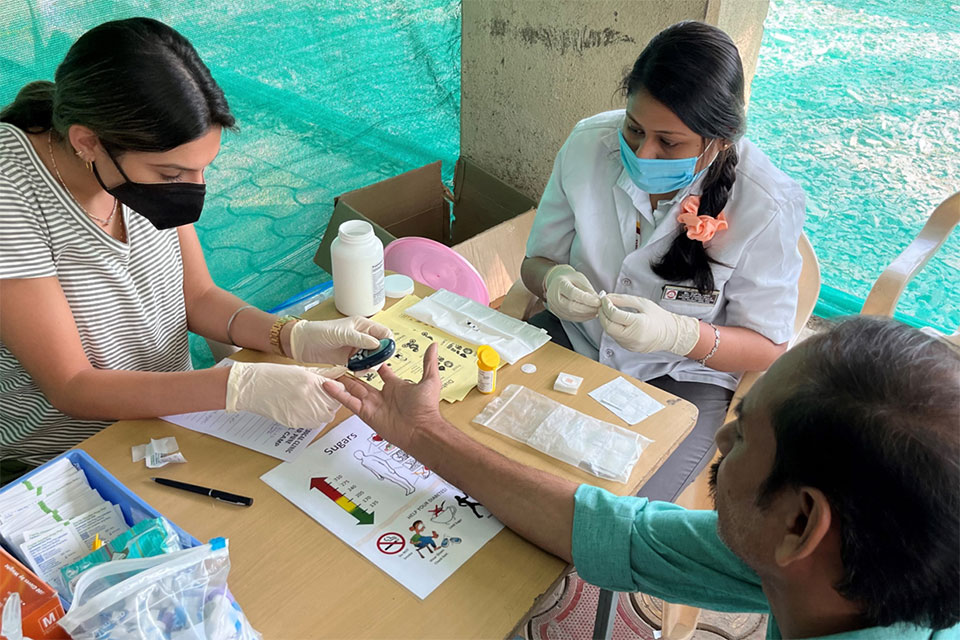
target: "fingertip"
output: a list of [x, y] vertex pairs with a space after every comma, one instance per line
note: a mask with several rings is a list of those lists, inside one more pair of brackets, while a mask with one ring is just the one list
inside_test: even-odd
[[615, 308], [609, 297], [604, 297], [601, 301], [600, 307], [601, 309], [601, 314], [605, 316], [611, 313]]
[[377, 367], [376, 372], [384, 382], [395, 380], [399, 377], [392, 369], [389, 365], [389, 362], [386, 362]]
[[366, 333], [360, 333], [361, 338], [360, 338], [359, 342], [361, 342], [361, 348], [368, 350], [371, 349], [377, 349], [380, 345], [380, 339], [370, 334]]
[[328, 379], [322, 383], [322, 388], [334, 398], [341, 401], [344, 396], [349, 396], [344, 385], [340, 381]]
[[424, 354], [423, 369], [423, 377], [439, 377], [439, 372], [437, 358], [438, 346], [436, 342], [434, 342], [429, 345]]

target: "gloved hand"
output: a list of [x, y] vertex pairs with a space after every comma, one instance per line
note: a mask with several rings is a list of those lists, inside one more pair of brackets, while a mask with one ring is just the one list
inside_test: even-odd
[[299, 362], [345, 364], [351, 355], [361, 349], [374, 349], [378, 347], [380, 339], [392, 337], [392, 332], [386, 327], [361, 316], [356, 316], [330, 321], [297, 321], [292, 328], [290, 335], [291, 357]]
[[544, 287], [548, 309], [555, 315], [561, 319], [576, 322], [583, 322], [591, 320], [597, 316], [600, 305], [600, 298], [585, 275], [576, 271], [571, 265], [556, 265], [549, 270], [544, 279]]
[[[623, 347], [631, 351], [643, 353], [658, 351], [669, 351], [678, 355], [685, 356], [695, 347], [700, 337], [700, 321], [696, 318], [672, 313], [665, 310], [653, 301], [642, 297], [619, 294], [608, 294], [602, 300], [599, 319], [604, 331]], [[637, 309], [636, 314], [623, 309]]]
[[246, 363], [238, 362], [232, 365], [227, 384], [226, 412], [249, 411], [264, 416], [289, 427], [313, 429], [320, 427], [332, 420], [341, 405], [337, 400], [332, 399], [322, 387], [323, 382], [340, 377], [347, 371], [346, 367], [315, 368], [267, 363]]

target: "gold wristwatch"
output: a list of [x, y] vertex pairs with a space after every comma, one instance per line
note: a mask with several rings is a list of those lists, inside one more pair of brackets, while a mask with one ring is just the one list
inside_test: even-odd
[[284, 357], [290, 357], [283, 350], [280, 337], [282, 329], [288, 323], [299, 319], [294, 316], [286, 315], [278, 318], [272, 325], [269, 336], [269, 340], [274, 353]]

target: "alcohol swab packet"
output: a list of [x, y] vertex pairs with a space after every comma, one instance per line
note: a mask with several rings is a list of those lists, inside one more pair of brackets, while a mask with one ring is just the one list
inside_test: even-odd
[[595, 389], [588, 394], [606, 408], [618, 416], [628, 424], [634, 425], [663, 408], [662, 404], [632, 384], [623, 377], [619, 377]]
[[186, 459], [178, 450], [178, 446], [175, 437], [167, 437], [159, 439], [153, 439], [148, 443], [131, 447], [132, 460], [134, 463], [144, 459], [147, 468], [158, 468], [170, 463], [187, 463]]

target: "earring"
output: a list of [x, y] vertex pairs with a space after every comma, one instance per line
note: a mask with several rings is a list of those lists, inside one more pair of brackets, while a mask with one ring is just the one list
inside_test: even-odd
[[80, 151], [76, 149], [75, 155], [84, 162], [84, 166], [88, 171], [92, 171], [92, 162], [85, 159]]

